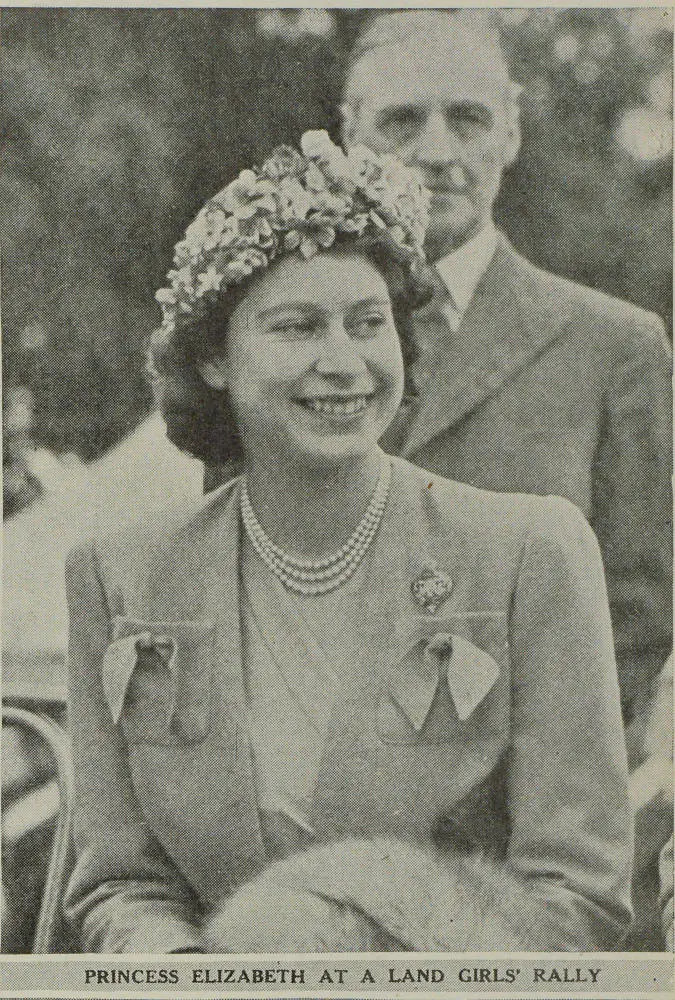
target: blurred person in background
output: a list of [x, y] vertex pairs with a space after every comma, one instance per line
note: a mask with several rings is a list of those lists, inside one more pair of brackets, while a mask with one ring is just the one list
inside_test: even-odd
[[34, 410], [32, 393], [24, 387], [14, 387], [7, 390], [3, 410], [3, 517], [7, 519], [30, 504], [42, 494], [42, 487], [38, 478], [30, 467], [29, 456], [37, 447], [32, 437], [34, 418]]
[[42, 496], [53, 492], [82, 472], [82, 464], [77, 455], [70, 453], [60, 455], [36, 441], [33, 436], [35, 428], [34, 398], [32, 391], [23, 385], [7, 390], [3, 416], [4, 443], [3, 460], [3, 514], [5, 518], [11, 517]]
[[672, 834], [660, 855], [660, 868], [662, 889], [660, 899], [662, 910], [662, 925], [666, 948], [670, 951], [675, 951], [675, 917], [673, 906], [674, 887], [673, 882], [674, 875], [673, 854], [673, 836]]
[[610, 617], [597, 541], [576, 507], [562, 499], [504, 495], [445, 480], [384, 453], [377, 443], [398, 410], [414, 353], [410, 312], [429, 296], [422, 269], [427, 200], [413, 172], [362, 147], [345, 156], [323, 132], [307, 132], [298, 151], [282, 146], [258, 170], [246, 170], [205, 205], [178, 245], [149, 357], [155, 388], [173, 443], [208, 463], [238, 459], [245, 473], [199, 500], [172, 499], [164, 511], [75, 550], [68, 561], [70, 704], [76, 778], [76, 865], [66, 897], [85, 952], [213, 952], [606, 950], [619, 940], [629, 920], [632, 826]]
[[484, 14], [441, 11], [400, 11], [374, 16], [356, 39], [347, 71], [342, 108], [344, 137], [348, 146], [362, 142], [381, 152], [393, 152], [418, 170], [433, 196], [426, 250], [437, 271], [435, 300], [415, 320], [422, 355], [413, 370], [419, 398], [404, 407], [383, 442], [385, 448], [441, 475], [489, 489], [566, 496], [581, 508], [599, 538], [608, 585], [631, 766], [645, 758], [640, 737], [653, 683], [671, 647], [671, 418], [669, 348], [661, 320], [655, 315], [539, 269], [521, 257], [494, 225], [492, 212], [502, 176], [520, 151], [519, 87], [511, 80], [496, 31]]
[[[645, 759], [630, 775], [629, 789], [636, 817], [636, 846], [634, 860], [634, 907], [636, 916], [629, 943], [636, 942], [642, 950], [657, 950], [661, 945], [656, 932], [659, 925], [668, 949], [672, 951], [673, 929], [673, 872], [672, 867], [673, 831], [673, 658], [672, 653], [653, 685], [653, 693], [644, 722], [642, 741]], [[655, 855], [662, 844], [663, 848], [656, 864]]]

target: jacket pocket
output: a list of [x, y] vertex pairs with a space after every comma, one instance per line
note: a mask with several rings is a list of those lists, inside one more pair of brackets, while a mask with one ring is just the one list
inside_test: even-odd
[[377, 730], [381, 741], [388, 744], [451, 743], [497, 683], [507, 664], [506, 614], [460, 613], [452, 616], [425, 619], [420, 622], [410, 644], [390, 674], [387, 685], [379, 697], [377, 709]]
[[215, 626], [209, 621], [171, 621], [147, 622], [117, 616], [114, 620], [113, 639], [105, 651], [102, 668], [104, 690], [114, 723], [122, 726], [128, 744], [149, 743], [169, 745], [182, 742], [193, 742], [203, 739], [210, 729]]

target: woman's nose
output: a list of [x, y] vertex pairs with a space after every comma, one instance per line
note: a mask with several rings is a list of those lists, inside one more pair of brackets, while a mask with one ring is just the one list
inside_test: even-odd
[[456, 158], [458, 153], [458, 140], [454, 130], [450, 128], [445, 114], [440, 110], [433, 110], [428, 115], [418, 136], [416, 153], [418, 161], [421, 165], [435, 167], [443, 167]]
[[343, 323], [339, 322], [331, 325], [325, 336], [320, 343], [320, 348], [315, 367], [320, 374], [327, 375], [343, 375], [354, 376], [362, 374], [367, 367], [359, 351], [357, 342], [350, 336]]

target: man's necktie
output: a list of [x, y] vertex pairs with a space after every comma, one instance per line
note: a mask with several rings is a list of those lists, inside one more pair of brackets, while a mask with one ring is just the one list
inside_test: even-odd
[[417, 360], [412, 364], [410, 372], [417, 392], [416, 396], [407, 400], [382, 438], [381, 444], [386, 452], [399, 455], [406, 442], [410, 426], [417, 418], [426, 401], [426, 390], [446, 351], [449, 340], [456, 335], [461, 316], [445, 284], [436, 269], [431, 267], [427, 276], [434, 290], [433, 299], [423, 308], [415, 311], [413, 318], [418, 354]]
[[427, 385], [439, 356], [443, 354], [449, 340], [457, 333], [461, 320], [461, 315], [447, 287], [435, 268], [430, 268], [429, 280], [434, 289], [433, 297], [427, 306], [414, 313], [415, 331], [419, 354], [417, 360], [412, 367], [412, 376], [417, 386], [421, 391]]

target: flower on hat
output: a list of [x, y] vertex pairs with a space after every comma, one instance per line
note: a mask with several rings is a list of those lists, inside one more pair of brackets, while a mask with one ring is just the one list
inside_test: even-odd
[[206, 203], [175, 248], [174, 267], [167, 275], [169, 285], [155, 293], [163, 314], [162, 329], [169, 334], [182, 315], [199, 316], [227, 287], [240, 283], [282, 255], [299, 251], [306, 259], [334, 244], [338, 236], [361, 235], [369, 229], [394, 242], [411, 264], [424, 260], [423, 244], [428, 218], [428, 195], [416, 174], [391, 155], [379, 155], [362, 145], [345, 152], [333, 143], [325, 130], [310, 130], [301, 137], [300, 152], [287, 145], [277, 147], [260, 168], [247, 169]]

